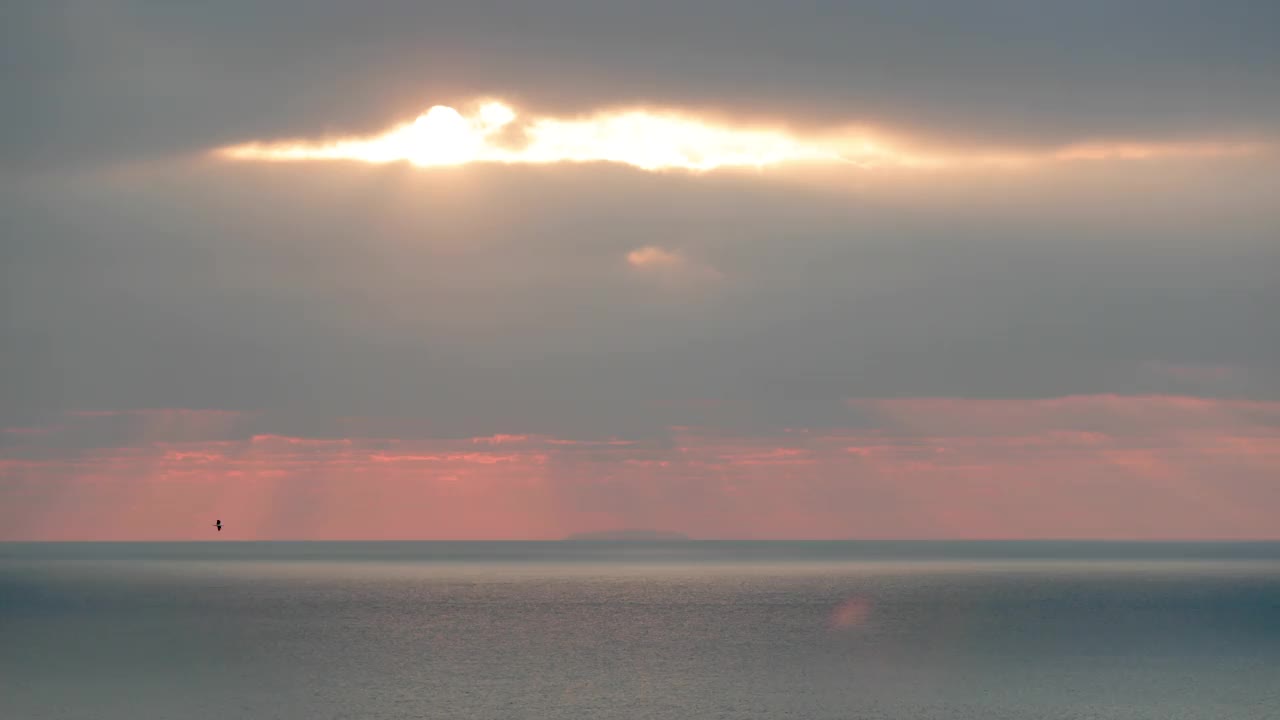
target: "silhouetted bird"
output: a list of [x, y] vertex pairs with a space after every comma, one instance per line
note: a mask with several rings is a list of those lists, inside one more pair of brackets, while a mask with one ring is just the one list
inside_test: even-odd
[[222, 530], [222, 524], [220, 519], [218, 519], [215, 524], [216, 527], [219, 532]]

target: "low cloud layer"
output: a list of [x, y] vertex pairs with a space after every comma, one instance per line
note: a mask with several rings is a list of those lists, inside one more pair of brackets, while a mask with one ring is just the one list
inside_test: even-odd
[[[408, 423], [389, 436], [348, 435], [296, 436], [263, 432], [272, 422], [261, 417], [179, 410], [67, 415], [56, 428], [9, 428], [0, 460], [7, 506], [0, 514], [5, 539], [197, 539], [206, 536], [209, 517], [223, 518], [230, 539], [332, 538], [553, 539], [577, 532], [648, 526], [706, 538], [1102, 538], [1135, 539], [1275, 537], [1273, 509], [1280, 492], [1266, 474], [1280, 459], [1280, 404], [1165, 397], [1094, 396], [1015, 401], [919, 398], [856, 401], [869, 420], [862, 428], [792, 429], [768, 435], [727, 435], [704, 428], [670, 428], [662, 438], [578, 440], [525, 433], [447, 439], [423, 435]], [[360, 429], [365, 420], [334, 419], [333, 428]], [[131, 441], [121, 442], [120, 427], [131, 428]]]

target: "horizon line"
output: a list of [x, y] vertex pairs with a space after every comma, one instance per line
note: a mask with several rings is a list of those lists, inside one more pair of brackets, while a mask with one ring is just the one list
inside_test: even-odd
[[23, 544], [193, 544], [316, 543], [382, 544], [401, 543], [460, 543], [483, 544], [511, 543], [542, 544], [577, 543], [606, 543], [610, 544], [631, 543], [723, 543], [730, 542], [785, 543], [1040, 543], [1144, 544], [1280, 544], [1280, 537], [1246, 538], [1174, 538], [1152, 539], [1130, 538], [853, 538], [621, 538], [566, 538], [551, 539], [427, 539], [415, 538], [393, 539], [175, 539], [102, 540], [84, 539], [77, 540], [0, 539], [0, 545]]

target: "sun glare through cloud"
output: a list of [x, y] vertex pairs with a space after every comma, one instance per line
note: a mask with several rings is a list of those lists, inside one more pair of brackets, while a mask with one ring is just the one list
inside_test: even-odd
[[330, 142], [249, 143], [221, 149], [218, 154], [232, 159], [278, 161], [319, 159], [346, 159], [377, 163], [404, 161], [423, 167], [451, 166], [472, 163], [618, 162], [646, 170], [681, 169], [703, 171], [723, 167], [759, 167], [793, 161], [838, 162], [845, 160], [838, 153], [776, 130], [728, 128], [668, 113], [635, 110], [571, 119], [536, 117], [518, 124], [515, 110], [497, 101], [484, 103], [470, 117], [449, 106], [436, 105], [414, 120], [375, 137], [341, 139]]
[[994, 149], [936, 151], [890, 142], [859, 129], [804, 138], [778, 128], [734, 127], [670, 110], [619, 110], [569, 118], [538, 116], [523, 119], [511, 106], [499, 101], [486, 101], [468, 115], [450, 106], [436, 105], [417, 118], [378, 135], [317, 141], [297, 140], [242, 143], [213, 151], [219, 158], [245, 161], [351, 160], [372, 163], [406, 162], [421, 167], [447, 167], [474, 163], [531, 164], [610, 162], [650, 171], [679, 170], [701, 172], [724, 168], [762, 168], [792, 163], [924, 169], [968, 167], [1023, 167], [1047, 162], [1141, 160], [1165, 157], [1239, 155], [1262, 149], [1257, 144], [1202, 142], [1185, 143], [1089, 142], [1034, 153]]

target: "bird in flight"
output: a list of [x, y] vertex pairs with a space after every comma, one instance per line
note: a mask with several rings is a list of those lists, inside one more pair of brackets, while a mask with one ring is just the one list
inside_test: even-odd
[[222, 529], [222, 524], [220, 519], [218, 519], [215, 524], [215, 526], [220, 533]]

